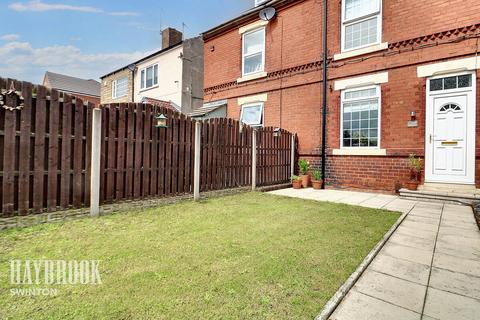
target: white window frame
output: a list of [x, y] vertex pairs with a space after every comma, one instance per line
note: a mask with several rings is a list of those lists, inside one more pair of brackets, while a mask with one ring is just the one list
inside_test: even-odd
[[[123, 78], [116, 79], [112, 81], [112, 99], [115, 99], [127, 96], [128, 94], [128, 77], [121, 77]], [[127, 89], [125, 93], [126, 94], [120, 95], [122, 96], [117, 95], [117, 85], [119, 80], [122, 80], [125, 79], [127, 83]]]
[[[346, 0], [342, 0], [342, 11], [341, 42], [341, 52], [348, 52], [381, 44], [382, 38], [382, 29], [383, 11], [382, 0], [378, 0], [379, 5], [379, 9], [377, 12], [366, 15], [352, 19], [347, 21], [345, 18], [346, 12]], [[345, 47], [345, 35], [346, 27], [353, 24], [360, 23], [373, 17], [378, 15], [377, 22], [377, 42], [359, 46], [347, 49]]]
[[[159, 71], [158, 67], [158, 63], [154, 64], [153, 64], [141, 69], [140, 72], [140, 82], [139, 86], [142, 91], [145, 90], [147, 90], [155, 87], [158, 86], [158, 80], [159, 74], [158, 76]], [[154, 72], [154, 67], [156, 66], [157, 68], [157, 72], [156, 76], [157, 76], [155, 79], [155, 73], [153, 73], [153, 82], [152, 86], [148, 87], [147, 86], [146, 78], [147, 70], [147, 69], [151, 68], [153, 69], [152, 72]], [[143, 87], [142, 85], [142, 81], [144, 85]]]
[[[265, 27], [261, 27], [249, 31], [242, 34], [242, 49], [241, 47], [242, 53], [242, 74], [243, 78], [245, 76], [252, 75], [264, 72], [265, 70], [266, 41], [266, 29]], [[245, 49], [244, 51], [245, 45], [245, 37], [250, 34], [253, 33], [257, 32], [260, 30], [264, 31], [263, 32], [263, 36], [262, 57], [262, 66], [261, 70], [255, 71], [256, 72], [245, 73]]]
[[[381, 121], [381, 112], [382, 108], [381, 103], [381, 85], [368, 85], [370, 86], [365, 86], [346, 89], [341, 91], [341, 97], [340, 120], [340, 149], [349, 150], [377, 150], [381, 149], [381, 128], [382, 130]], [[373, 97], [365, 98], [345, 99], [345, 94], [349, 92], [355, 91], [373, 89], [371, 88], [376, 88], [376, 96], [375, 96], [378, 100], [378, 120], [377, 147], [364, 147], [360, 146], [356, 147], [344, 147], [343, 142], [343, 136], [344, 132], [343, 129], [344, 108], [344, 104], [357, 101], [368, 100], [372, 99]]]
[[[248, 125], [252, 127], [263, 127], [264, 125], [264, 102], [254, 102], [250, 103], [247, 103], [242, 105], [242, 107], [240, 117], [240, 122], [244, 124]], [[260, 124], [251, 125], [251, 124], [244, 123], [242, 119], [243, 119], [243, 113], [245, 108], [251, 107], [255, 107], [257, 106], [261, 106], [261, 111], [260, 115], [261, 119]]]

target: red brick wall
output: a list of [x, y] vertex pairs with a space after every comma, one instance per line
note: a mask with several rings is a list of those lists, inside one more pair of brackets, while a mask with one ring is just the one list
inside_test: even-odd
[[[406, 0], [402, 1], [383, 1], [383, 30], [382, 41], [390, 44], [389, 49], [375, 54], [343, 60], [329, 62], [327, 139], [329, 178], [334, 184], [389, 190], [393, 190], [396, 183], [409, 178], [405, 165], [406, 159], [411, 152], [423, 157], [425, 140], [425, 78], [417, 78], [418, 65], [471, 56], [477, 51], [477, 42], [475, 38], [465, 40], [458, 43], [445, 43], [465, 34], [472, 34], [480, 31], [480, 25], [461, 29], [479, 23], [480, 2], [475, 0], [429, 1]], [[318, 163], [321, 140], [321, 74], [320, 61], [322, 49], [322, 1], [304, 0], [285, 8], [278, 8], [278, 17], [266, 27], [266, 71], [270, 74], [266, 78], [238, 84], [234, 81], [241, 76], [241, 37], [237, 28], [205, 41], [205, 102], [228, 98], [227, 116], [239, 119], [240, 107], [236, 104], [239, 97], [267, 93], [269, 99], [265, 104], [265, 126], [278, 126], [298, 133], [300, 155], [314, 159]], [[385, 71], [389, 71], [389, 83], [382, 84], [381, 127], [381, 147], [387, 150], [387, 157], [353, 157], [331, 156], [332, 150], [340, 147], [340, 93], [332, 89], [335, 80]], [[341, 1], [329, 1], [328, 33], [329, 57], [340, 52]], [[416, 129], [406, 127], [412, 110], [416, 112], [419, 125]], [[480, 187], [480, 170], [477, 164], [477, 183]], [[480, 132], [480, 121], [477, 127], [477, 137]], [[215, 52], [210, 52], [210, 46], [215, 46]], [[480, 138], [476, 147], [480, 152]], [[456, 28], [462, 28], [453, 32], [446, 32]], [[477, 99], [480, 106], [480, 94]], [[479, 165], [480, 157], [476, 157]]]

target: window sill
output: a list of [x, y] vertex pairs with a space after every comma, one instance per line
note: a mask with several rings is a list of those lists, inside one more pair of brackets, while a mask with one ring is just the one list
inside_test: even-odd
[[240, 83], [249, 81], [257, 79], [266, 77], [267, 76], [267, 72], [260, 72], [258, 73], [247, 75], [237, 79], [237, 83]]
[[385, 50], [388, 48], [388, 44], [389, 43], [386, 42], [382, 43], [370, 46], [364, 48], [356, 49], [338, 54], [334, 54], [334, 61], [345, 59], [374, 52]]
[[157, 85], [147, 88], [142, 89], [141, 88], [139, 92], [141, 93], [142, 92], [148, 91], [152, 89], [158, 88], [159, 87], [158, 83]]
[[353, 148], [351, 149], [334, 149], [332, 152], [333, 155], [355, 156], [387, 156], [386, 149], [373, 149], [361, 148], [355, 149], [357, 148]]

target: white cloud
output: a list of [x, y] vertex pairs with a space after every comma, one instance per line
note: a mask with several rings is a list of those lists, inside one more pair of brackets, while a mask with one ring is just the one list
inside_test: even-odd
[[45, 71], [49, 71], [67, 74], [77, 77], [88, 79], [97, 79], [101, 76], [141, 58], [150, 53], [144, 52], [119, 53], [115, 52], [94, 54], [88, 54], [84, 53], [77, 47], [70, 45], [65, 46], [59, 45], [40, 48], [34, 48], [29, 42], [10, 42], [0, 47], [0, 77], [8, 77], [37, 83], [41, 82]]
[[9, 42], [13, 41], [17, 41], [20, 37], [20, 35], [16, 34], [6, 34], [1, 36], [0, 35], [0, 40]]
[[139, 13], [126, 11], [124, 12], [106, 12], [100, 8], [88, 6], [78, 6], [60, 3], [45, 3], [40, 0], [33, 0], [28, 2], [19, 2], [13, 3], [8, 6], [12, 10], [21, 12], [28, 11], [40, 12], [53, 11], [73, 11], [89, 13], [104, 13], [108, 15], [115, 16], [139, 16]]
[[83, 12], [98, 13], [103, 11], [95, 7], [83, 6], [76, 6], [64, 4], [50, 4], [44, 3], [40, 0], [34, 0], [29, 2], [23, 3], [19, 2], [10, 4], [9, 8], [16, 11], [35, 11], [40, 12], [57, 10], [64, 11], [76, 11]]

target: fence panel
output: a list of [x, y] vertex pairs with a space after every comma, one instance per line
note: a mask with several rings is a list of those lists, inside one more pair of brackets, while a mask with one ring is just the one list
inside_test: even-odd
[[290, 158], [291, 152], [291, 144], [292, 134], [285, 130], [280, 129], [279, 131], [272, 127], [265, 127], [257, 133], [257, 184], [261, 186], [283, 183], [288, 182], [290, 178], [291, 162]]
[[0, 94], [2, 103], [0, 107], [0, 177], [2, 186], [0, 193], [1, 217], [55, 211], [75, 207], [88, 206], [89, 194], [91, 131], [89, 119], [93, 105], [84, 104], [82, 100], [41, 86], [34, 86], [30, 83], [0, 78]]

